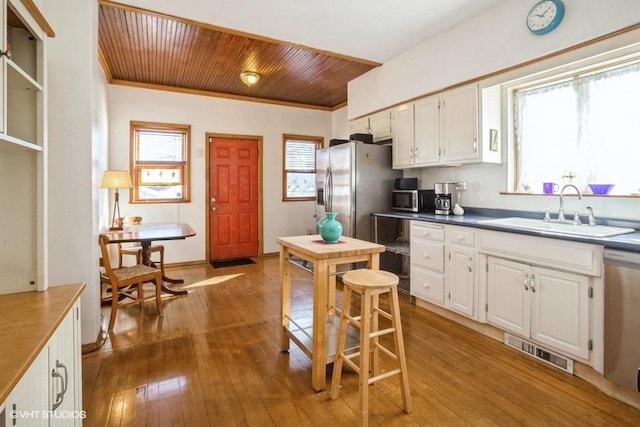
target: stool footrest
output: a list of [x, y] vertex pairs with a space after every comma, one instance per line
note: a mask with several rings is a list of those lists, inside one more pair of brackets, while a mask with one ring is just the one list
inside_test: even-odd
[[401, 369], [396, 369], [389, 371], [378, 375], [374, 377], [369, 378], [368, 383], [370, 385], [375, 383], [380, 380], [388, 378], [392, 376], [397, 375], [401, 373]]
[[374, 338], [382, 336], [390, 333], [394, 333], [396, 330], [396, 328], [395, 327], [391, 327], [389, 328], [384, 329], [377, 331], [371, 332], [369, 335], [370, 338]]

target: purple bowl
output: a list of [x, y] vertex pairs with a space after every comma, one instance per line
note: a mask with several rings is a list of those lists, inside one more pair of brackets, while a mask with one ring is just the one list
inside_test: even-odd
[[609, 194], [609, 193], [614, 186], [614, 184], [588, 184], [588, 185], [591, 190], [593, 194], [604, 195]]

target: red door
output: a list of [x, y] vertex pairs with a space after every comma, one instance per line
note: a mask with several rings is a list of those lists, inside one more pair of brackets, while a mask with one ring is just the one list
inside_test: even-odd
[[258, 181], [258, 140], [238, 139], [219, 137], [209, 137], [209, 187], [210, 191], [209, 230], [210, 260], [217, 260], [256, 256], [258, 255]]

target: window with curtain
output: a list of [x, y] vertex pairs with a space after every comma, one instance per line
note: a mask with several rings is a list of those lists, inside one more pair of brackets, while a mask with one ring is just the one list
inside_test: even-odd
[[635, 58], [635, 62], [618, 63], [585, 71], [540, 85], [518, 88], [513, 91], [513, 100], [516, 150], [515, 188], [519, 191], [542, 193], [542, 182], [571, 182], [588, 193], [588, 184], [615, 184], [611, 194], [627, 195], [640, 193], [640, 174], [635, 173], [640, 164], [640, 59]]
[[190, 125], [183, 125], [137, 122], [131, 122], [131, 169], [133, 173], [133, 188], [130, 192], [130, 201], [134, 203], [163, 203], [190, 202], [190, 166], [189, 162], [190, 152]]
[[283, 135], [283, 201], [315, 200], [316, 150], [322, 147], [323, 142], [323, 138], [319, 137], [292, 135]]

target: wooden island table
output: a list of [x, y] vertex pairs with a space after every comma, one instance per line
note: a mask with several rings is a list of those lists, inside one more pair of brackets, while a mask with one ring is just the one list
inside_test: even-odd
[[[317, 392], [326, 388], [326, 364], [333, 362], [337, 340], [339, 317], [335, 315], [336, 266], [365, 261], [370, 269], [379, 269], [379, 253], [386, 251], [383, 245], [348, 237], [341, 237], [338, 243], [324, 243], [319, 235], [303, 235], [305, 236], [278, 237], [276, 241], [281, 245], [280, 256], [281, 301], [280, 308], [281, 327], [280, 334], [281, 351], [288, 351], [290, 339], [312, 360], [312, 386]], [[302, 324], [291, 317], [291, 266], [290, 259], [292, 255], [313, 264], [313, 303], [311, 325]], [[352, 344], [359, 345], [358, 336], [354, 334]]]

